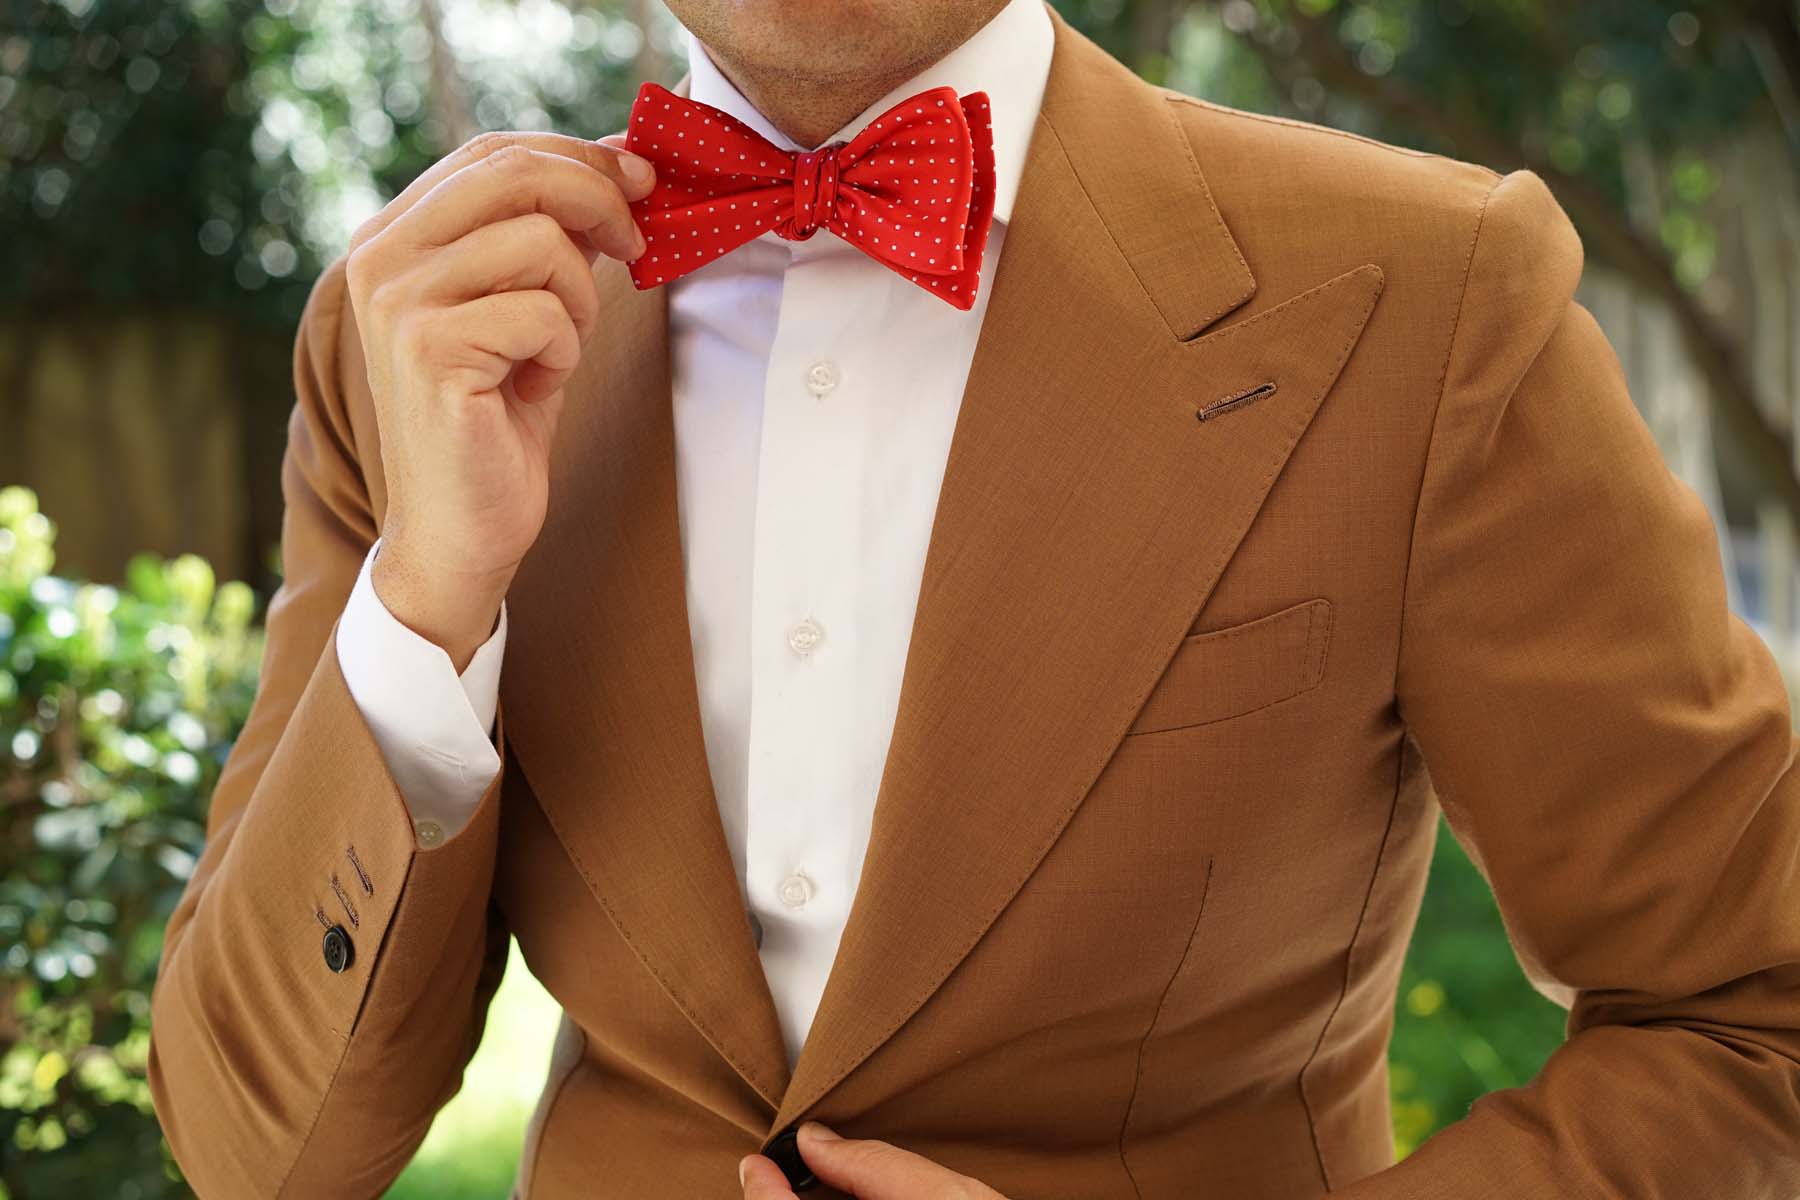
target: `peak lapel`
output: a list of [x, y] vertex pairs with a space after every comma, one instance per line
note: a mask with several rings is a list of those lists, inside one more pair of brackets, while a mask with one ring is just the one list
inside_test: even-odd
[[773, 1109], [789, 1076], [783, 1041], [721, 825], [704, 745], [685, 596], [684, 563], [678, 524], [674, 436], [664, 290], [635, 291], [621, 265], [603, 258], [596, 264], [603, 303], [597, 329], [566, 389], [567, 403], [553, 453], [550, 514], [508, 597], [510, 634], [502, 683], [508, 738], [541, 808], [600, 906], [683, 1014]]
[[[1382, 285], [1379, 269], [1363, 266], [1249, 319], [1194, 338], [1254, 293], [1252, 274], [1213, 204], [1187, 138], [1166, 100], [1057, 18], [1053, 66], [952, 443], [928, 552], [894, 728], [857, 895], [819, 1009], [772, 1129], [805, 1115], [920, 1008], [983, 936], [1063, 830], [1186, 633], [1360, 334]], [[1197, 421], [1198, 409], [1273, 382], [1276, 390]]]

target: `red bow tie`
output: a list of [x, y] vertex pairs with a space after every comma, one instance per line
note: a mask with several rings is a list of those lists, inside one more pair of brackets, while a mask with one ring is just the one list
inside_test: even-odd
[[993, 204], [994, 171], [987, 95], [978, 91], [959, 98], [949, 86], [928, 89], [889, 108], [847, 143], [835, 142], [811, 151], [782, 150], [725, 112], [645, 82], [633, 103], [626, 147], [654, 164], [658, 178], [651, 194], [629, 206], [648, 243], [644, 254], [627, 265], [637, 289], [657, 286], [704, 265], [770, 229], [787, 240], [805, 240], [823, 227], [961, 310], [973, 306]]

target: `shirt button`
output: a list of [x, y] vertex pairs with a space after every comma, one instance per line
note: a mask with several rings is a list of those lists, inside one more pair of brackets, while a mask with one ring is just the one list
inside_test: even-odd
[[812, 364], [807, 372], [806, 381], [808, 389], [816, 396], [823, 397], [836, 387], [840, 378], [838, 369], [832, 362], [821, 360]]
[[818, 623], [809, 617], [798, 623], [788, 633], [788, 644], [797, 653], [803, 655], [809, 654], [822, 640], [823, 632]]
[[441, 844], [444, 839], [445, 832], [443, 827], [438, 821], [430, 819], [420, 819], [414, 823], [415, 832], [419, 845], [425, 848], [431, 848]]
[[781, 902], [791, 908], [802, 908], [813, 894], [813, 884], [803, 873], [796, 871], [781, 881], [777, 890]]

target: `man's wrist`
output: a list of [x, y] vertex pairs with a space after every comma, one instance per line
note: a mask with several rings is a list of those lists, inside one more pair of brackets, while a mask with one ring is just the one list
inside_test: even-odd
[[475, 653], [495, 631], [510, 577], [455, 577], [418, 565], [401, 550], [384, 540], [371, 566], [370, 582], [383, 606], [403, 625], [445, 651], [459, 675], [467, 668]]

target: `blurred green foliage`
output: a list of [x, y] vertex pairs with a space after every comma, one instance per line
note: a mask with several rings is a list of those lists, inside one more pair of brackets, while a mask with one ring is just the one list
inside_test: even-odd
[[124, 307], [169, 291], [170, 281], [179, 281], [180, 301], [197, 307], [246, 311], [291, 323], [320, 264], [293, 230], [299, 216], [291, 173], [248, 152], [260, 119], [246, 27], [264, 8], [254, 0], [206, 0], [194, 3], [51, 3], [24, 5], [30, 16], [0, 32], [0, 241], [8, 246], [9, 269], [0, 273], [0, 302], [33, 309]]
[[[91, 309], [167, 300], [175, 280], [182, 304], [292, 325], [323, 262], [339, 251], [354, 227], [458, 140], [432, 107], [434, 52], [416, 0], [176, 0], [152, 4], [120, 0], [1, 1], [0, 40], [0, 244], [6, 247], [7, 269], [0, 272], [0, 306]], [[449, 32], [463, 41], [463, 67], [470, 75], [467, 117], [487, 127], [587, 129], [595, 137], [622, 126], [645, 33], [617, 4], [595, 4], [580, 12], [541, 3], [491, 12], [463, 3]]]
[[1396, 1151], [1404, 1157], [1436, 1130], [1464, 1116], [1475, 1099], [1490, 1091], [1526, 1084], [1564, 1038], [1567, 1012], [1537, 993], [1526, 980], [1511, 949], [1493, 894], [1441, 816], [1437, 844], [1419, 918], [1402, 972], [1389, 1059]]
[[153, 1197], [182, 1195], [154, 1119], [145, 1073], [149, 1028], [149, 991], [160, 953], [162, 928], [202, 845], [206, 799], [251, 701], [261, 648], [254, 595], [243, 584], [216, 585], [210, 567], [198, 558], [133, 561], [126, 588], [74, 583], [52, 575], [54, 530], [29, 491], [0, 489], [0, 888], [0, 1185], [10, 1197]]

